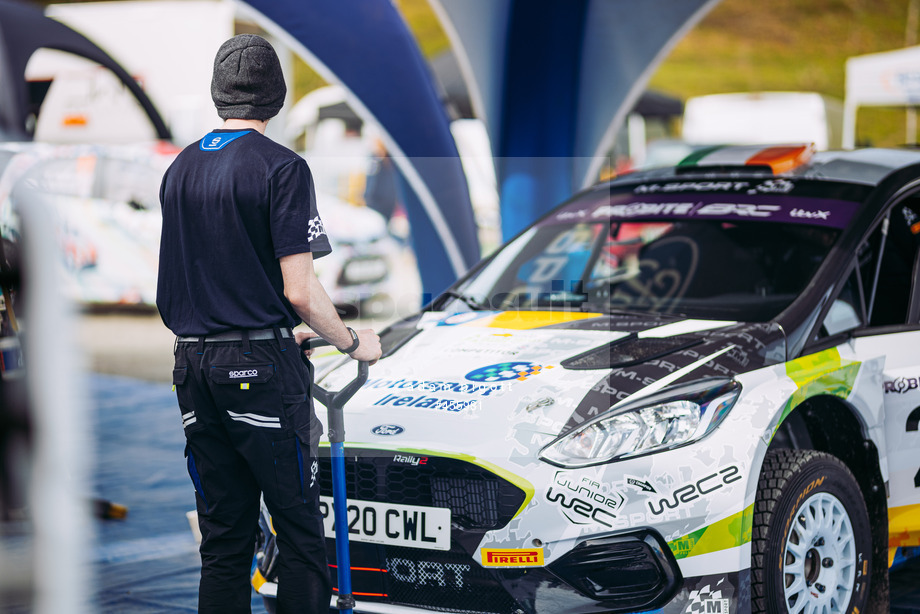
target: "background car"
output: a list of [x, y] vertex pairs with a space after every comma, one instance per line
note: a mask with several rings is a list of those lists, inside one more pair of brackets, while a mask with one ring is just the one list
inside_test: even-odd
[[61, 249], [60, 269], [64, 295], [82, 305], [112, 304], [153, 306], [155, 299], [157, 261], [160, 230], [159, 183], [163, 173], [177, 152], [170, 145], [150, 144], [125, 146], [111, 145], [54, 145], [43, 143], [2, 143], [0, 150], [0, 232], [5, 240], [17, 243], [19, 232], [17, 209], [38, 200], [45, 204]]
[[[0, 236], [13, 247], [19, 240], [19, 225], [16, 207], [29, 205], [29, 199], [39, 199], [48, 207], [61, 250], [60, 268], [64, 294], [81, 306], [116, 305], [154, 308], [161, 222], [159, 187], [162, 175], [179, 151], [167, 144], [119, 145], [63, 145], [0, 142]], [[331, 255], [316, 262], [317, 272], [334, 301], [353, 315], [363, 306], [372, 311], [392, 308], [397, 297], [417, 308], [420, 291], [414, 262], [389, 233], [383, 217], [368, 208], [351, 205], [320, 191], [316, 198], [333, 247]]]
[[[345, 409], [348, 511], [354, 593], [361, 612], [555, 612], [853, 612], [886, 607], [888, 566], [915, 553], [920, 542], [919, 361], [915, 348], [920, 341], [920, 152], [893, 150], [815, 153], [811, 145], [719, 148], [699, 152], [676, 167], [625, 176], [584, 191], [523, 231], [420, 313], [382, 332], [384, 355]], [[269, 601], [277, 588], [271, 527], [266, 514], [252, 584]], [[345, 359], [319, 373], [318, 383], [335, 391], [354, 376], [354, 363]], [[329, 563], [335, 565], [328, 463], [321, 472]]]
[[351, 204], [319, 189], [316, 195], [318, 208], [333, 247], [330, 254], [314, 262], [317, 275], [334, 303], [351, 315], [378, 316], [392, 317], [395, 309], [414, 310], [419, 306], [420, 284], [413, 254], [389, 232], [387, 221], [382, 215], [368, 207]]

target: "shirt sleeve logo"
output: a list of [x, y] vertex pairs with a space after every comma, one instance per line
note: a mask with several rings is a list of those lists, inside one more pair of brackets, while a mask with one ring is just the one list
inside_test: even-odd
[[312, 242], [321, 236], [326, 234], [322, 220], [317, 216], [309, 221], [308, 230], [308, 241]]

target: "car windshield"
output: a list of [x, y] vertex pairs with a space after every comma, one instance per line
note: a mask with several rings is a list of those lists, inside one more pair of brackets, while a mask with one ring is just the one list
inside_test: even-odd
[[[814, 224], [819, 214], [831, 217], [825, 201], [809, 208], [785, 206], [790, 215], [782, 215], [783, 205], [755, 205], [761, 209], [725, 209], [725, 203], [716, 203], [722, 210], [710, 208], [695, 216], [685, 211], [706, 209], [707, 203], [689, 202], [683, 214], [660, 215], [638, 220], [613, 206], [568, 209], [578, 215], [566, 215], [565, 209], [524, 232], [495, 255], [491, 261], [452, 293], [474, 308], [497, 309], [564, 309], [614, 313], [620, 311], [670, 314], [701, 318], [767, 322], [785, 308], [804, 290], [841, 232], [838, 226]], [[646, 202], [632, 212], [651, 211]]]

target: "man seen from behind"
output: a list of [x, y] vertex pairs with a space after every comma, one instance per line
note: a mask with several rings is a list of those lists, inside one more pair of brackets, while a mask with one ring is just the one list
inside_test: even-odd
[[313, 261], [332, 250], [316, 207], [312, 175], [303, 157], [263, 136], [268, 122], [282, 107], [286, 91], [280, 63], [271, 45], [261, 37], [244, 33], [224, 42], [215, 59], [210, 92], [224, 125], [182, 150], [163, 178], [160, 194], [163, 216], [157, 302], [163, 321], [177, 336], [173, 377], [185, 433], [188, 471], [196, 491], [202, 565], [198, 612], [228, 614], [250, 611], [249, 573], [256, 539], [261, 495], [271, 514], [279, 548], [278, 613], [328, 613], [332, 589], [325, 554], [316, 453], [321, 428], [315, 416], [311, 397], [312, 369], [303, 363], [298, 343], [311, 334], [291, 331], [302, 321], [323, 338], [356, 360], [375, 362], [381, 355], [379, 337], [370, 329], [355, 332], [344, 325], [314, 272]]

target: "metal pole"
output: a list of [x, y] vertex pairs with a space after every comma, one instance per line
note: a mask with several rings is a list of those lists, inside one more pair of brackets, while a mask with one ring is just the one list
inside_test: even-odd
[[[905, 29], [905, 47], [909, 47], [917, 44], [918, 17], [920, 19], [920, 0], [909, 0]], [[915, 106], [909, 106], [906, 111], [906, 144], [915, 144], [917, 141], [916, 137], [917, 131], [917, 111]]]
[[73, 343], [70, 305], [60, 294], [61, 285], [57, 278], [58, 247], [54, 236], [50, 208], [40, 195], [35, 194], [20, 211], [24, 232], [22, 260], [28, 282], [24, 318], [28, 325], [23, 337], [23, 353], [30, 409], [33, 413], [36, 437], [31, 493], [32, 514], [35, 532], [33, 577], [34, 595], [34, 613], [39, 614], [79, 614], [89, 611], [89, 588], [92, 584], [87, 558], [92, 530], [88, 503], [83, 499], [89, 490], [87, 484], [91, 438], [75, 347]]

